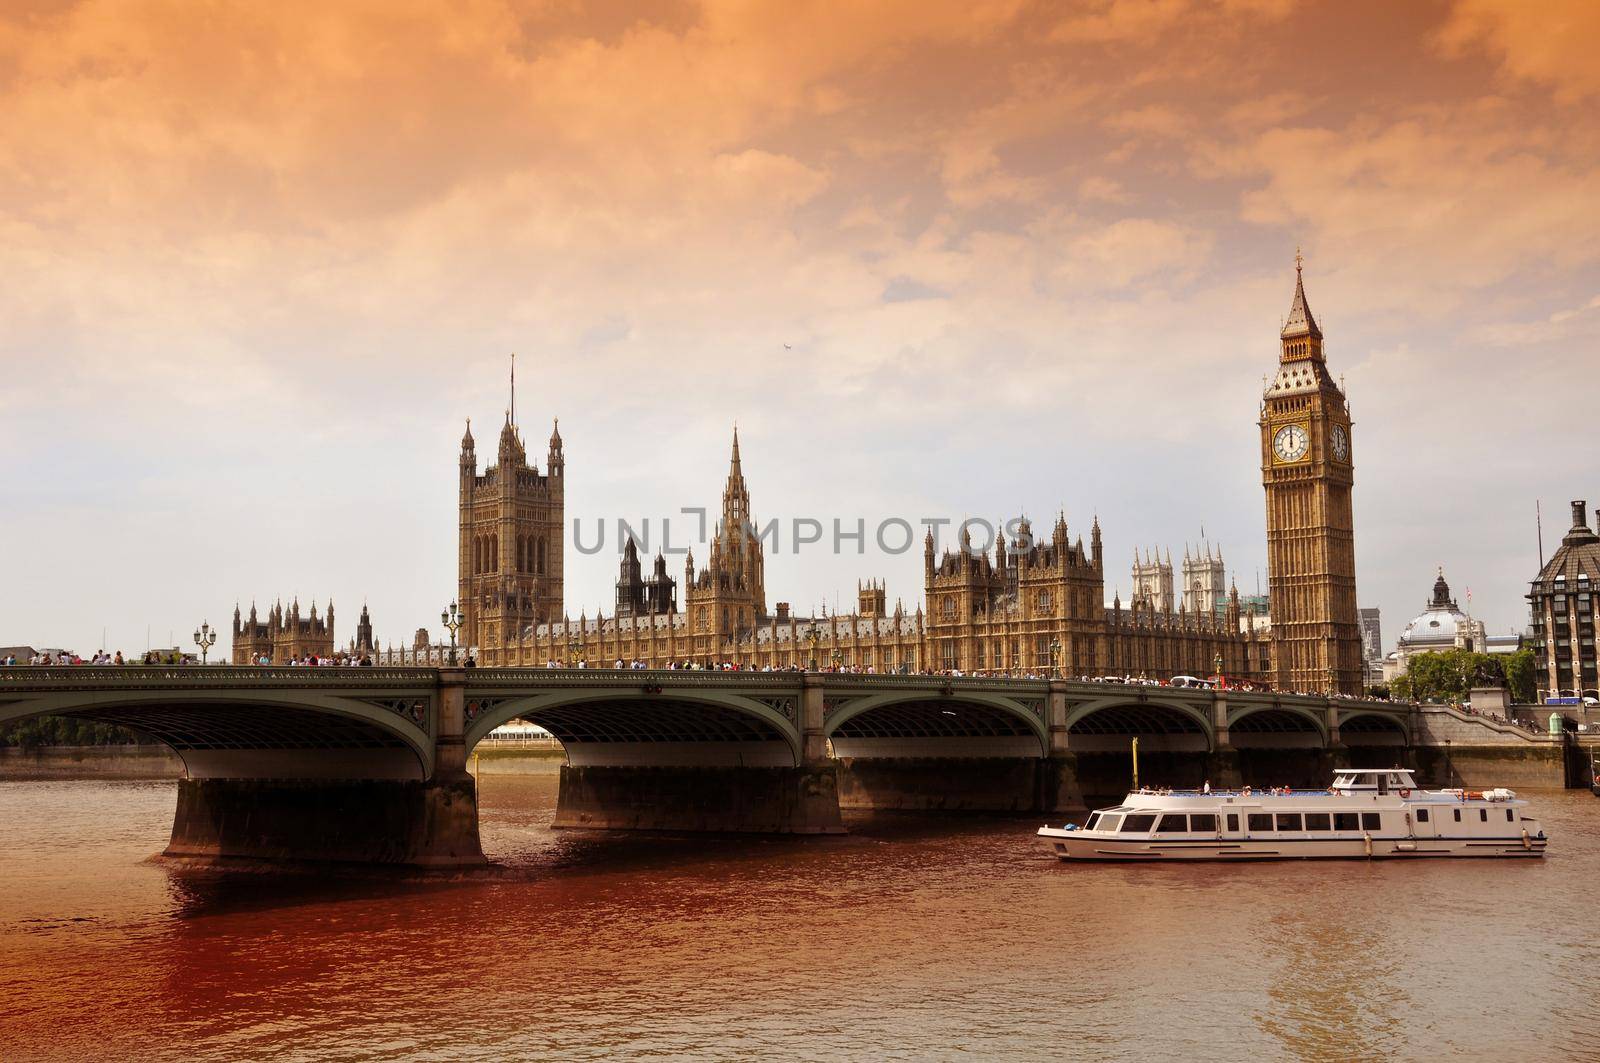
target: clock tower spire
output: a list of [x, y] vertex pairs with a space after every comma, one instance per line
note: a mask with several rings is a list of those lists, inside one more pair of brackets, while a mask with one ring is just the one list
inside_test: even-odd
[[1297, 251], [1295, 289], [1290, 312], [1280, 334], [1279, 370], [1264, 392], [1260, 419], [1263, 479], [1266, 503], [1274, 684], [1284, 691], [1362, 693], [1362, 653], [1356, 602], [1351, 491], [1353, 482], [1349, 412], [1343, 391], [1327, 372], [1322, 334], [1305, 296], [1302, 259]]

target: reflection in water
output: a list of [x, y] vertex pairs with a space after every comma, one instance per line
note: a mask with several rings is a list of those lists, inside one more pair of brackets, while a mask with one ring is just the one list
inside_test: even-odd
[[344, 876], [180, 870], [145, 860], [164, 840], [174, 801], [170, 783], [0, 783], [7, 846], [0, 853], [0, 1058], [202, 1058], [415, 1056], [450, 1059], [627, 1054], [922, 1059], [971, 1054], [1026, 1059], [1068, 1053], [1101, 1058], [1570, 1058], [1587, 1054], [1588, 982], [1600, 954], [1586, 933], [1549, 916], [1581, 909], [1600, 865], [1600, 804], [1583, 792], [1536, 795], [1556, 848], [1545, 862], [1144, 866], [1059, 866], [1033, 846], [1031, 819], [901, 816], [855, 820], [852, 835], [816, 839], [551, 832], [555, 778], [490, 776], [483, 782], [484, 847], [511, 869], [505, 875], [442, 881], [381, 873]]

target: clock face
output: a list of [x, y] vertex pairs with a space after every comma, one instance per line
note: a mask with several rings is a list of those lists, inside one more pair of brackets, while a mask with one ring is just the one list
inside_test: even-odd
[[1278, 460], [1284, 462], [1298, 461], [1306, 455], [1309, 447], [1309, 437], [1305, 428], [1297, 424], [1289, 424], [1279, 429], [1273, 439], [1273, 451]]
[[1341, 462], [1348, 461], [1350, 452], [1350, 443], [1346, 429], [1341, 425], [1335, 425], [1332, 430], [1331, 439], [1331, 447], [1334, 457]]

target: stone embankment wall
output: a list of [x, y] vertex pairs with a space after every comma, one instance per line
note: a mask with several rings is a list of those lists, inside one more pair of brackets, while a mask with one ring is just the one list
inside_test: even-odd
[[123, 745], [119, 746], [60, 746], [26, 750], [15, 748], [0, 749], [0, 780], [58, 780], [112, 778], [125, 779], [176, 779], [184, 774], [184, 763], [169, 748], [159, 745]]
[[558, 745], [483, 742], [476, 746], [468, 758], [468, 770], [476, 776], [499, 775], [556, 775], [566, 762], [566, 752]]
[[1460, 786], [1470, 788], [1497, 786], [1528, 789], [1561, 788], [1572, 784], [1572, 751], [1560, 737], [1530, 731], [1480, 715], [1464, 713], [1448, 707], [1426, 706], [1419, 714], [1415, 757], [1420, 781], [1431, 786]]

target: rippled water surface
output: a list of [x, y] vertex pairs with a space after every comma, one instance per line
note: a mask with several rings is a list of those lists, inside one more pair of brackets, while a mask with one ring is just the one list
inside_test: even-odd
[[1086, 1058], [1555, 1060], [1600, 1057], [1593, 1000], [1600, 964], [1590, 909], [1600, 878], [1600, 803], [1583, 791], [1530, 794], [1554, 841], [1548, 860], [1164, 866], [1059, 866], [1032, 843], [1032, 819], [891, 817], [853, 822], [851, 836], [817, 840], [551, 832], [556, 778], [489, 776], [482, 784], [484, 847], [513, 870], [503, 880], [439, 882], [176, 870], [146, 861], [163, 845], [175, 799], [172, 783], [0, 782], [0, 1058], [449, 1059], [778, 1056], [809, 1059]]

